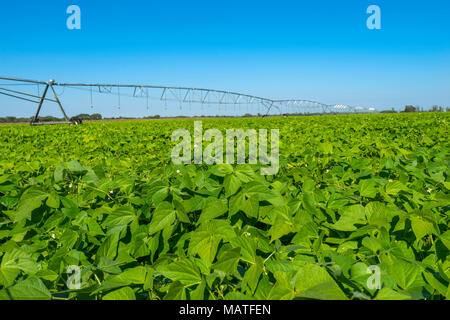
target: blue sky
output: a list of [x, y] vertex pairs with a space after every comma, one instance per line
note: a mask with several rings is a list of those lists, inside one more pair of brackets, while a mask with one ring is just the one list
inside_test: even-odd
[[[450, 107], [450, 0], [411, 0], [273, 1], [258, 0], [158, 1], [131, 0], [125, 1], [59, 0], [31, 1], [3, 1], [0, 8], [0, 75], [45, 80], [52, 78], [62, 82], [88, 82], [131, 83], [212, 88], [241, 92], [276, 99], [294, 98], [320, 101], [325, 103], [370, 106], [380, 109], [400, 108], [409, 103], [427, 108], [436, 104]], [[97, 110], [91, 110], [85, 92], [66, 92], [61, 97], [70, 114], [100, 112], [106, 115], [116, 115], [119, 111], [111, 111], [110, 106], [115, 103], [96, 96]], [[0, 115], [30, 116], [35, 106], [0, 96]], [[67, 6], [75, 4], [81, 8], [82, 30], [68, 30], [66, 26]], [[382, 30], [369, 30], [366, 26], [367, 6], [377, 4], [381, 9]], [[127, 105], [119, 115], [130, 116], [145, 115], [141, 102], [126, 101]], [[151, 113], [165, 114], [155, 104]]]

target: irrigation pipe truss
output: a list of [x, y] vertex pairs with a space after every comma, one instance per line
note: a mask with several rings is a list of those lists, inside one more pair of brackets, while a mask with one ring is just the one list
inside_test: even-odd
[[[44, 124], [39, 121], [39, 116], [43, 103], [46, 101], [57, 103], [64, 117], [66, 123], [72, 122], [68, 117], [54, 88], [56, 87], [84, 89], [91, 92], [91, 105], [93, 92], [109, 94], [117, 94], [120, 104], [121, 88], [128, 89], [133, 91], [132, 97], [143, 98], [147, 98], [147, 105], [150, 97], [157, 97], [162, 101], [176, 101], [180, 103], [192, 103], [207, 104], [228, 105], [257, 104], [264, 107], [267, 115], [274, 109], [281, 110], [292, 110], [292, 112], [304, 112], [310, 110], [320, 111], [322, 113], [334, 113], [343, 112], [347, 113], [358, 112], [376, 112], [374, 108], [354, 107], [343, 105], [331, 105], [313, 101], [297, 99], [279, 100], [270, 99], [246, 94], [228, 91], [200, 88], [196, 88], [169, 86], [164, 86], [127, 84], [59, 83], [53, 80], [47, 82], [25, 79], [4, 77], [0, 77], [0, 80], [9, 82], [5, 84], [0, 84], [0, 95], [7, 96], [38, 104], [37, 111], [31, 122], [32, 125]], [[44, 93], [36, 95], [13, 89], [3, 87], [18, 86], [25, 85], [30, 86], [35, 85], [44, 87]], [[53, 94], [54, 99], [46, 97], [50, 90]]]

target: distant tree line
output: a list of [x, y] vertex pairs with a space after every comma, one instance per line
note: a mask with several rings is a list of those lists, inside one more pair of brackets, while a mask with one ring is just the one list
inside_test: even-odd
[[[72, 118], [78, 118], [84, 121], [107, 120], [123, 120], [146, 119], [157, 119], [164, 118], [159, 115], [147, 116], [141, 118], [133, 117], [120, 117], [104, 118], [99, 112], [91, 115], [87, 114], [80, 114]], [[407, 105], [400, 113], [427, 112], [450, 112], [450, 107], [445, 107], [434, 105], [428, 111], [420, 107], [411, 105]], [[249, 113], [244, 114], [246, 115], [240, 116], [219, 115], [211, 116], [207, 116], [203, 115], [199, 116], [179, 116], [167, 117], [170, 118], [196, 118], [200, 117], [202, 118], [247, 117], [259, 117], [264, 116], [259, 113], [254, 115]], [[34, 117], [23, 118], [25, 117], [18, 117], [8, 116], [6, 117], [0, 117], [0, 123], [29, 123]], [[285, 113], [287, 114], [271, 115], [267, 116], [295, 116], [318, 115], [324, 115], [324, 113]], [[38, 117], [41, 122], [53, 122], [62, 121], [65, 119], [51, 116]], [[391, 110], [383, 110], [379, 113], [398, 113], [393, 107]], [[345, 113], [339, 112], [340, 115]]]
[[26, 122], [30, 122], [32, 118], [18, 118], [10, 116], [6, 116], [8, 117], [0, 117], [0, 123], [15, 123]]
[[[430, 108], [432, 109], [426, 110], [422, 107], [410, 105], [405, 106], [405, 107], [403, 111], [399, 111], [402, 113], [424, 112], [448, 112], [450, 111], [450, 107], [449, 107], [443, 108], [445, 107], [435, 105]], [[392, 110], [384, 110], [380, 112], [382, 113], [397, 113], [397, 111], [392, 108]]]
[[96, 113], [91, 115], [87, 114], [80, 114], [74, 117], [74, 118], [78, 118], [84, 121], [87, 120], [102, 120], [103, 118], [101, 114]]
[[[23, 118], [25, 117], [18, 117], [9, 116], [5, 117], [0, 117], [0, 123], [26, 123], [30, 122], [33, 118], [34, 117]], [[91, 115], [87, 114], [80, 114], [72, 118], [78, 118], [84, 121], [85, 120], [102, 120], [103, 118], [101, 114], [96, 113]], [[42, 122], [52, 122], [63, 121], [66, 119], [52, 116], [40, 116], [39, 119]]]

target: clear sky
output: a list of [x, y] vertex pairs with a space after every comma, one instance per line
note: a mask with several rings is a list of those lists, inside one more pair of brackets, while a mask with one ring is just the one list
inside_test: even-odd
[[[311, 0], [274, 1], [258, 0], [157, 1], [131, 0], [124, 1], [82, 0], [2, 1], [0, 8], [0, 75], [45, 80], [53, 78], [61, 82], [89, 82], [130, 83], [211, 88], [241, 92], [276, 99], [298, 98], [318, 101], [329, 104], [342, 104], [370, 106], [380, 109], [402, 108], [409, 103], [427, 108], [435, 105], [450, 106], [450, 0], [343, 0], [339, 1]], [[109, 115], [107, 106], [100, 107], [101, 103], [114, 104], [96, 97], [99, 110], [91, 110], [85, 92], [63, 94], [62, 98], [70, 114], [101, 112]], [[0, 96], [0, 115], [30, 116], [36, 106]], [[366, 25], [368, 5], [377, 4], [381, 9], [381, 30], [369, 30]], [[75, 4], [81, 8], [81, 30], [67, 30], [67, 6]], [[131, 102], [121, 111], [121, 115], [144, 115], [143, 101]], [[164, 111], [154, 110], [154, 114], [164, 114]]]

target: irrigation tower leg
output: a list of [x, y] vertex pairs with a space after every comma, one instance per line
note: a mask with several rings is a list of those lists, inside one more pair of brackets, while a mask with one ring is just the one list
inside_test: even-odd
[[[35, 125], [40, 124], [38, 119], [43, 103], [47, 100], [57, 103], [64, 117], [66, 122], [70, 122], [70, 120], [67, 115], [59, 99], [57, 94], [53, 87], [54, 81], [55, 80], [50, 80], [50, 82], [46, 84], [46, 86], [42, 96], [40, 98], [39, 104], [35, 115], [31, 123], [33, 125]], [[51, 89], [55, 98], [55, 100], [51, 100], [46, 98], [49, 88]]]
[[33, 120], [33, 122], [37, 122], [38, 121], [38, 117], [42, 106], [44, 101], [45, 101], [45, 98], [48, 91], [48, 89], [50, 85], [48, 84], [47, 84], [40, 101], [38, 107], [37, 111]]
[[59, 106], [63, 114], [66, 121], [70, 121], [57, 95], [53, 87], [54, 86], [50, 86], [51, 89], [54, 95], [55, 99]]
[[271, 102], [271, 103], [268, 108], [266, 113], [265, 117], [269, 115], [269, 113], [272, 108], [274, 104], [274, 102]]

